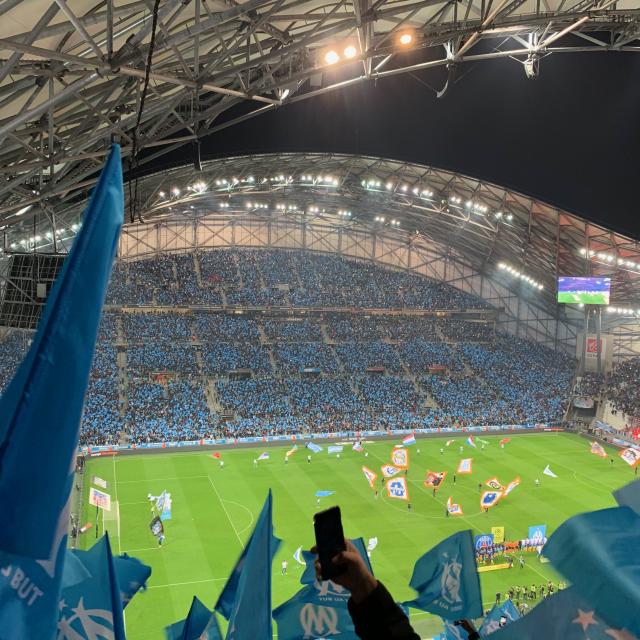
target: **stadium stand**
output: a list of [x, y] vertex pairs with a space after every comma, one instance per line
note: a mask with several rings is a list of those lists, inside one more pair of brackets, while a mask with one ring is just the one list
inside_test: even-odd
[[635, 357], [618, 364], [610, 375], [608, 383], [608, 393], [609, 399], [615, 410], [622, 413], [635, 418], [640, 417], [640, 389], [638, 386], [638, 380], [640, 380], [640, 357]]
[[[233, 249], [153, 258], [116, 265], [107, 298], [121, 309], [104, 314], [81, 435], [83, 443], [139, 442], [346, 430], [554, 422], [562, 419], [573, 375], [573, 361], [538, 344], [496, 333], [492, 322], [465, 319], [463, 309], [487, 310], [488, 305], [475, 297], [412, 274], [385, 270], [375, 264], [332, 256], [292, 251]], [[332, 310], [316, 311], [313, 316], [275, 311], [264, 317], [252, 306], [330, 306]], [[0, 343], [8, 361], [19, 362], [18, 341], [10, 336]], [[635, 374], [621, 369], [617, 389], [629, 396], [626, 382]], [[418, 315], [444, 308], [453, 315]], [[209, 311], [199, 309], [202, 305], [216, 308]], [[146, 307], [144, 312], [126, 307]]]

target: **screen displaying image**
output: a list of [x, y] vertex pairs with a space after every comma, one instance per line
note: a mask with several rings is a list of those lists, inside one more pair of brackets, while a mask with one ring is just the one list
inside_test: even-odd
[[557, 301], [560, 303], [577, 304], [581, 303], [586, 304], [608, 305], [610, 297], [611, 278], [603, 277], [558, 277], [558, 288]]

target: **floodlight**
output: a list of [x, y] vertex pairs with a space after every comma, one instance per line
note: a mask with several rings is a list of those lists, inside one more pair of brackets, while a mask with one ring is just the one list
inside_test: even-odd
[[333, 50], [329, 50], [325, 55], [325, 60], [326, 64], [331, 65], [335, 64], [335, 63], [339, 62], [340, 58], [338, 53]]
[[407, 32], [404, 33], [399, 36], [399, 43], [404, 46], [407, 46], [411, 44], [413, 40], [413, 37], [411, 33]]
[[351, 45], [348, 45], [344, 50], [344, 56], [349, 59], [354, 58], [357, 54], [357, 50], [355, 46]]

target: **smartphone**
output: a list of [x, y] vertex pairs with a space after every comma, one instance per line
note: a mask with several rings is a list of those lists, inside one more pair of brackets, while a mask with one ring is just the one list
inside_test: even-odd
[[316, 541], [321, 569], [321, 576], [323, 580], [329, 580], [343, 573], [346, 569], [346, 565], [340, 564], [333, 564], [331, 561], [333, 557], [346, 549], [342, 524], [340, 508], [336, 506], [318, 513], [314, 517], [314, 525]]

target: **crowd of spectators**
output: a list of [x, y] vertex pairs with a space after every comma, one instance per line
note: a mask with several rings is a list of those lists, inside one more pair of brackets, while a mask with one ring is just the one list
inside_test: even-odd
[[31, 335], [27, 332], [17, 330], [13, 330], [0, 339], [0, 358], [2, 365], [0, 368], [0, 392], [2, 392], [13, 376], [18, 366], [25, 354], [30, 343]]
[[223, 291], [228, 305], [241, 306], [304, 306], [380, 308], [402, 308], [435, 310], [468, 309], [486, 309], [489, 305], [481, 299], [452, 287], [408, 272], [390, 270], [372, 262], [310, 252], [260, 249], [219, 249], [199, 253], [177, 254], [160, 254], [151, 258], [116, 264], [107, 295], [107, 303], [112, 305], [219, 306], [223, 304]]
[[[433, 427], [550, 422], [561, 421], [573, 376], [573, 360], [531, 341], [496, 334], [492, 323], [432, 315], [326, 312], [321, 317], [280, 317], [198, 310], [166, 311], [166, 307], [238, 305], [243, 306], [317, 305], [348, 308], [479, 309], [488, 306], [479, 299], [445, 285], [402, 271], [387, 270], [370, 262], [299, 251], [231, 249], [179, 255], [167, 255], [115, 265], [107, 297], [108, 304], [148, 306], [154, 309], [110, 311], [103, 316], [86, 402], [82, 430], [82, 443], [105, 444], [228, 436], [235, 437], [301, 432]], [[610, 393], [619, 409], [637, 416], [640, 403], [636, 382], [640, 373], [639, 359], [618, 366], [611, 378]], [[0, 373], [0, 385], [4, 386], [28, 345], [28, 335], [13, 331], [0, 341], [0, 355], [5, 365]], [[602, 380], [584, 376], [581, 383], [584, 394], [600, 386]], [[251, 370], [250, 378], [232, 379], [231, 372]], [[216, 392], [208, 403], [207, 386]]]
[[128, 391], [128, 407], [124, 420], [126, 424], [129, 443], [137, 443], [188, 440], [215, 436], [217, 422], [210, 412], [203, 387], [198, 383], [183, 381], [170, 381], [166, 384], [138, 381], [130, 381]]
[[587, 396], [597, 396], [603, 393], [605, 385], [605, 378], [604, 374], [592, 372], [585, 372], [578, 380], [575, 390], [576, 394]]
[[633, 418], [640, 418], [640, 386], [638, 382], [640, 379], [640, 357], [636, 357], [617, 364], [609, 377], [608, 384], [608, 397], [615, 410]]

